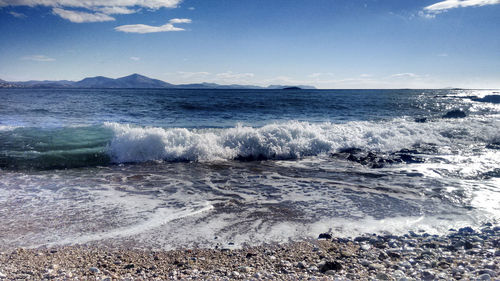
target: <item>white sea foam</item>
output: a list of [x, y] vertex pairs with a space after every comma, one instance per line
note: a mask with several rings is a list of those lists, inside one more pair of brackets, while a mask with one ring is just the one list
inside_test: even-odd
[[499, 140], [500, 122], [485, 122], [478, 120], [442, 120], [424, 123], [417, 123], [401, 119], [392, 121], [378, 122], [359, 121], [342, 124], [324, 123], [314, 123], [291, 121], [285, 123], [271, 124], [258, 128], [243, 126], [224, 129], [211, 129], [199, 130], [179, 128], [136, 127], [127, 124], [107, 123], [104, 125], [114, 131], [114, 137], [109, 146], [108, 151], [113, 161], [117, 163], [130, 162], [141, 162], [155, 160], [178, 161], [199, 161], [228, 160], [238, 158], [261, 159], [295, 159], [307, 156], [314, 156], [337, 151], [341, 149], [354, 147], [369, 151], [392, 152], [421, 143], [431, 143], [439, 145], [448, 145], [458, 142], [482, 141], [488, 143]]
[[17, 128], [18, 128], [18, 126], [4, 125], [0, 125], [0, 131], [11, 131]]

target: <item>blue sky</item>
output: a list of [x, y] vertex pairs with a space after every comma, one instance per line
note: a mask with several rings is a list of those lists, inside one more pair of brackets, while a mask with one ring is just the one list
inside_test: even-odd
[[500, 0], [432, 0], [412, 1], [390, 0], [256, 0], [249, 1], [229, 0], [43, 0], [0, 0], [0, 79], [11, 81], [30, 80], [79, 80], [85, 77], [102, 75], [114, 78], [136, 73], [174, 83], [213, 82], [224, 84], [307, 84], [322, 88], [429, 88], [452, 87], [479, 88], [500, 88]]

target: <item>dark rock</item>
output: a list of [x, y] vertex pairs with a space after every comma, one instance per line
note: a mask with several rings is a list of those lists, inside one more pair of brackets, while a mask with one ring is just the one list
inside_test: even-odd
[[323, 233], [319, 234], [318, 240], [319, 239], [332, 239], [332, 235], [328, 233]]
[[398, 259], [402, 257], [401, 256], [399, 253], [390, 251], [391, 252], [387, 252], [387, 255], [392, 258], [394, 259]]
[[473, 248], [474, 248], [474, 246], [470, 241], [466, 241], [464, 244], [464, 249], [469, 250]]
[[420, 123], [425, 123], [427, 120], [427, 118], [417, 118], [416, 117], [415, 122]]
[[423, 280], [433, 280], [435, 279], [435, 275], [428, 271], [423, 271], [421, 274], [422, 281]]
[[357, 242], [365, 242], [370, 240], [370, 237], [362, 236], [354, 238], [354, 241]]
[[471, 98], [471, 100], [479, 102], [485, 102], [499, 104], [500, 102], [500, 95], [487, 95], [482, 98], [475, 97]]
[[458, 233], [463, 235], [464, 234], [472, 234], [476, 232], [470, 227], [463, 227], [465, 228], [460, 228], [458, 231]]
[[460, 110], [453, 110], [446, 113], [446, 114], [441, 117], [444, 118], [462, 118], [466, 117], [466, 113]]
[[319, 267], [320, 272], [323, 273], [324, 273], [329, 270], [333, 270], [337, 271], [342, 269], [342, 265], [339, 262], [335, 261], [327, 261]]
[[128, 264], [124, 266], [124, 269], [131, 269], [135, 267], [135, 265], [131, 263], [132, 264]]
[[379, 256], [377, 257], [381, 260], [384, 260], [390, 257], [384, 252], [380, 252]]

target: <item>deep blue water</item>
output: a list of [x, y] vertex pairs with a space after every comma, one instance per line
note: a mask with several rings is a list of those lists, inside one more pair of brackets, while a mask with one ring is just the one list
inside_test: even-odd
[[115, 122], [146, 126], [198, 128], [223, 128], [232, 127], [239, 123], [252, 126], [262, 126], [271, 122], [293, 120], [313, 122], [342, 122], [362, 120], [384, 120], [406, 116], [432, 116], [445, 111], [452, 100], [436, 99], [439, 103], [429, 101], [432, 97], [447, 94], [451, 91], [395, 90], [228, 90], [125, 89], [19, 89], [7, 90], [3, 89], [0, 93], [3, 103], [0, 109], [1, 124], [28, 127], [56, 127], [80, 125], [98, 125], [104, 122]]

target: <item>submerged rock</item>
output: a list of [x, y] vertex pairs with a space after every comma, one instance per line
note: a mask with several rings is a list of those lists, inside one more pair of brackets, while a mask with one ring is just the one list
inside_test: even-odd
[[466, 117], [466, 113], [460, 110], [453, 110], [446, 113], [446, 114], [441, 117], [445, 118], [464, 118]]

